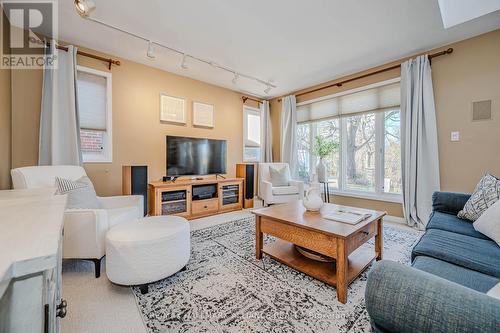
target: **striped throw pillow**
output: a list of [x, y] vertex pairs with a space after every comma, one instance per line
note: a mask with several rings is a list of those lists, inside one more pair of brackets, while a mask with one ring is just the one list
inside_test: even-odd
[[68, 195], [67, 204], [66, 208], [71, 209], [97, 209], [102, 208], [97, 198], [95, 190], [91, 181], [87, 176], [84, 176], [75, 181], [58, 177], [56, 177], [55, 184], [57, 188], [56, 194], [64, 195], [63, 194]]

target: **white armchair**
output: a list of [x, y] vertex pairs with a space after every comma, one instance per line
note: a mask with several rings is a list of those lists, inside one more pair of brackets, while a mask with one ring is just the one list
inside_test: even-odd
[[[63, 259], [83, 259], [93, 261], [95, 265], [95, 274], [96, 278], [100, 276], [101, 261], [105, 253], [105, 235], [109, 228], [117, 224], [143, 217], [143, 196], [127, 196], [97, 197], [102, 207], [99, 209], [67, 209], [64, 218]], [[14, 189], [29, 189], [55, 187], [55, 176], [72, 180], [76, 180], [86, 175], [85, 169], [78, 166], [35, 166], [12, 169], [11, 173]]]
[[265, 205], [289, 202], [302, 199], [304, 195], [304, 184], [302, 181], [294, 180], [290, 180], [288, 186], [283, 186], [273, 187], [269, 169], [270, 166], [278, 170], [286, 167], [289, 179], [291, 179], [289, 165], [286, 163], [259, 163], [259, 181], [258, 194], [260, 198], [264, 200]]

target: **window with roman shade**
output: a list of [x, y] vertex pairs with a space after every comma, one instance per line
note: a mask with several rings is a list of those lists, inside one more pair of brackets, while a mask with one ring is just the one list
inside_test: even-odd
[[334, 143], [334, 150], [324, 161], [328, 169], [328, 181], [332, 192], [342, 195], [347, 195], [399, 201], [401, 194], [401, 155], [400, 132], [400, 85], [398, 78], [310, 101], [299, 103], [297, 107], [298, 169], [299, 177], [308, 182], [316, 172], [318, 158], [314, 154], [314, 143], [318, 136]]
[[387, 109], [399, 108], [400, 104], [400, 83], [394, 83], [372, 88], [367, 87], [363, 90], [351, 93], [347, 92], [331, 96], [331, 97], [304, 104], [300, 103], [297, 107], [297, 122], [299, 123], [322, 120], [360, 113], [383, 111]]
[[78, 66], [77, 73], [78, 101], [79, 108], [80, 138], [82, 154], [84, 162], [112, 162], [111, 131], [111, 73], [96, 70], [89, 68]]

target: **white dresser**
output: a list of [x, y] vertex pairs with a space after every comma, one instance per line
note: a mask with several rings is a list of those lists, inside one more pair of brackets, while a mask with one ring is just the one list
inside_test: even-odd
[[61, 301], [61, 276], [63, 219], [67, 196], [53, 195], [55, 189], [41, 189], [39, 190], [24, 190], [0, 191], [0, 333], [9, 332], [59, 332], [59, 319], [66, 314], [66, 303]]

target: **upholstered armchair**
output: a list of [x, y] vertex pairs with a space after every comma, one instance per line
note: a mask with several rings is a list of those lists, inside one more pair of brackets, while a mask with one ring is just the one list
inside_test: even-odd
[[[95, 275], [97, 279], [100, 275], [101, 260], [105, 254], [105, 235], [109, 228], [117, 224], [143, 217], [143, 200], [142, 196], [129, 196], [97, 197], [100, 204], [100, 209], [67, 209], [64, 218], [63, 259], [82, 259], [94, 261], [95, 267]], [[12, 169], [11, 173], [14, 189], [54, 188], [55, 193], [55, 176], [75, 181], [86, 174], [85, 170], [78, 166], [34, 166]]]
[[[264, 200], [264, 205], [284, 203], [296, 200], [302, 199], [304, 195], [304, 183], [301, 181], [291, 179], [290, 174], [290, 169], [288, 163], [260, 163], [258, 171], [259, 173], [259, 179], [258, 194], [261, 199]], [[270, 167], [279, 170], [286, 167], [286, 171], [289, 180], [287, 186], [273, 186], [270, 173]]]

